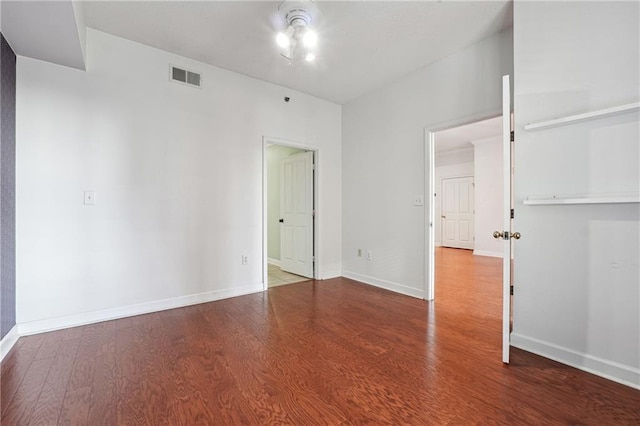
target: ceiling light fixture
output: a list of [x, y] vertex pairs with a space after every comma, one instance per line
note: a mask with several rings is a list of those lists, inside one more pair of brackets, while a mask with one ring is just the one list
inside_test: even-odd
[[276, 38], [277, 45], [282, 49], [281, 55], [288, 60], [290, 64], [294, 64], [303, 60], [310, 62], [316, 59], [316, 49], [318, 42], [318, 34], [309, 27], [312, 21], [312, 14], [315, 10], [315, 6], [312, 1], [308, 0], [302, 1], [292, 1], [286, 0], [278, 6], [278, 12], [287, 26], [285, 30], [277, 33]]

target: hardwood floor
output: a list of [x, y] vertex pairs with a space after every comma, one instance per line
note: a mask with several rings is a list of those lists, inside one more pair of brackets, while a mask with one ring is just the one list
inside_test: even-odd
[[595, 376], [513, 348], [511, 366], [500, 362], [500, 260], [475, 256], [463, 250], [439, 250], [436, 255], [439, 263], [435, 304], [374, 288], [344, 278], [277, 287], [258, 294], [21, 338], [1, 365], [1, 425], [86, 424], [90, 425], [311, 424], [640, 424], [640, 392]]

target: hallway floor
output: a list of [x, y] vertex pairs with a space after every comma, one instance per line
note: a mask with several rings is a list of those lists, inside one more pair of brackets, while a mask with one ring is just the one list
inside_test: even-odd
[[278, 265], [268, 264], [268, 287], [270, 288], [290, 284], [296, 283], [309, 280], [309, 278], [289, 273], [282, 270]]

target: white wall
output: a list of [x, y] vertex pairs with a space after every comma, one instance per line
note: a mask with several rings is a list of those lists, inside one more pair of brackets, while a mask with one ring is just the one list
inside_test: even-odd
[[515, 229], [523, 235], [516, 245], [515, 260], [514, 330], [512, 344], [640, 388], [640, 207], [638, 203], [622, 204], [547, 206], [522, 205], [523, 200], [530, 195], [635, 192], [640, 191], [639, 113], [634, 113], [535, 132], [523, 130], [525, 124], [637, 101], [640, 97], [640, 20], [640, 2], [516, 2], [514, 11], [516, 156], [516, 208]]
[[[262, 289], [263, 221], [262, 217], [263, 135], [301, 142], [319, 148], [319, 245], [320, 277], [325, 278], [341, 274], [341, 107], [336, 104], [92, 30], [87, 31], [87, 73], [23, 57], [18, 59], [17, 154], [17, 222], [18, 322], [23, 332], [228, 296]], [[170, 62], [202, 73], [203, 89], [168, 82]], [[97, 191], [96, 206], [83, 205], [84, 190]], [[249, 256], [249, 265], [241, 265], [241, 253]], [[292, 97], [288, 104], [283, 101], [284, 95]]]
[[268, 230], [267, 245], [267, 253], [269, 259], [279, 261], [280, 257], [281, 240], [280, 239], [280, 226], [279, 219], [281, 218], [280, 203], [281, 192], [280, 167], [281, 160], [295, 153], [304, 151], [303, 150], [286, 146], [278, 145], [272, 145], [267, 148], [267, 226]]
[[[436, 126], [444, 128], [440, 123], [460, 124], [495, 115], [501, 108], [501, 75], [512, 73], [512, 38], [510, 32], [503, 32], [409, 75], [393, 84], [353, 101], [343, 107], [343, 274], [368, 283], [420, 297], [424, 296], [425, 278], [425, 207], [413, 207], [414, 194], [425, 194], [425, 152], [424, 129]], [[372, 250], [373, 260], [356, 256], [357, 248]]]
[[[442, 191], [442, 180], [448, 178], [474, 175], [474, 158], [473, 147], [467, 149], [451, 151], [445, 151], [440, 153], [436, 153], [435, 164], [435, 195], [433, 199], [435, 216], [434, 227], [434, 240], [436, 246], [440, 246], [442, 242], [442, 222], [441, 217], [442, 213], [441, 209], [442, 205], [441, 200], [443, 196]], [[436, 144], [438, 143], [436, 133]]]
[[487, 256], [502, 257], [502, 241], [493, 238], [493, 232], [502, 228], [503, 214], [503, 163], [502, 140], [500, 136], [472, 142], [474, 147], [475, 205], [474, 227], [475, 233], [474, 254]]

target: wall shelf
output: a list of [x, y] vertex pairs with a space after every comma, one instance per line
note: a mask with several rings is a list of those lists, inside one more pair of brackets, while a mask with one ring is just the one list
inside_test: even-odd
[[564, 195], [555, 195], [535, 197], [532, 196], [522, 201], [524, 205], [565, 205], [588, 204], [608, 204], [631, 203], [640, 203], [640, 193], [623, 193], [621, 194], [586, 194]]
[[567, 116], [545, 121], [525, 125], [524, 129], [528, 131], [533, 131], [557, 127], [589, 120], [608, 117], [640, 110], [640, 102], [633, 103], [617, 106], [579, 114]]

